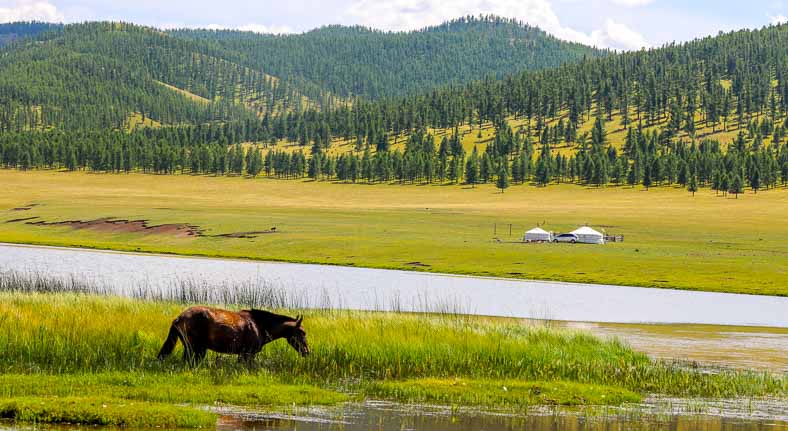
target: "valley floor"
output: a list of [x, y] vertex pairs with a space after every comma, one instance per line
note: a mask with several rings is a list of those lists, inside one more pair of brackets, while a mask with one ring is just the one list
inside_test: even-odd
[[[513, 186], [502, 194], [491, 184], [473, 188], [457, 185], [387, 185], [339, 184], [310, 181], [191, 176], [124, 175], [0, 170], [0, 242], [8, 242], [344, 265], [508, 277], [788, 296], [788, 225], [784, 221], [788, 200], [787, 188], [724, 197], [704, 188], [694, 196], [680, 188], [662, 187], [649, 189], [622, 187], [585, 188], [577, 185]], [[625, 242], [602, 245], [522, 244], [522, 233], [538, 224], [556, 232], [565, 232], [586, 224], [609, 234], [624, 235]]]

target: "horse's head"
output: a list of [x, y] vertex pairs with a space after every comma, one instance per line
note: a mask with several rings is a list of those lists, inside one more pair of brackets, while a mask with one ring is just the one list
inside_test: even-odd
[[285, 336], [289, 344], [304, 357], [310, 354], [310, 350], [307, 341], [306, 332], [302, 326], [303, 316], [298, 316], [295, 321], [288, 325], [288, 330]]

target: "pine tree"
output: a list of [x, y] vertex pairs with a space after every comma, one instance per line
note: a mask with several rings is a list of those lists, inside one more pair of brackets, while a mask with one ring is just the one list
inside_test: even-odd
[[761, 185], [760, 170], [756, 167], [750, 176], [750, 186], [756, 195]]
[[500, 168], [498, 173], [498, 177], [496, 183], [497, 188], [501, 189], [501, 193], [504, 193], [504, 190], [509, 187], [509, 180], [507, 168], [507, 161], [503, 160]]
[[698, 188], [697, 180], [695, 176], [691, 176], [689, 180], [687, 188], [690, 193], [691, 191], [693, 198]]
[[726, 172], [722, 171], [720, 175], [720, 188], [723, 192], [723, 196], [725, 196], [728, 192], [730, 188], [730, 185], [729, 178]]
[[475, 146], [471, 155], [466, 163], [465, 175], [465, 179], [466, 183], [471, 185], [472, 189], [479, 181], [480, 167], [479, 168], [478, 152]]
[[652, 185], [651, 170], [647, 165], [645, 169], [644, 170], [642, 182], [643, 186], [648, 190], [651, 185]]
[[738, 194], [743, 193], [743, 183], [742, 178], [740, 174], [734, 174], [733, 179], [731, 182], [729, 191], [734, 194], [738, 200]]
[[627, 176], [627, 184], [633, 187], [638, 183], [638, 181], [636, 169], [636, 165], [634, 163], [630, 165]]

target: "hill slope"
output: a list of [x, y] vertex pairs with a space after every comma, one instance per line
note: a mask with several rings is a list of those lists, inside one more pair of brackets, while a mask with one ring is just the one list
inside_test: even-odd
[[315, 104], [277, 78], [226, 60], [222, 55], [201, 43], [176, 38], [154, 29], [121, 23], [92, 23], [64, 26], [61, 31], [45, 33], [36, 39], [20, 42], [9, 47], [0, 60], [0, 115], [3, 131], [37, 130], [50, 128], [67, 129], [99, 129], [128, 127], [130, 118], [139, 117], [138, 123], [174, 125], [250, 119], [262, 114], [297, 109]]
[[182, 30], [171, 33], [180, 37], [212, 41], [225, 48], [238, 52], [247, 65], [263, 69], [277, 76], [296, 77], [342, 96], [362, 96], [369, 99], [413, 94], [450, 84], [462, 84], [487, 77], [501, 77], [514, 72], [555, 67], [567, 62], [575, 62], [587, 57], [601, 56], [607, 53], [583, 45], [561, 41], [536, 28], [511, 20], [495, 17], [468, 17], [418, 31], [408, 32], [383, 32], [360, 27], [329, 26], [303, 34], [276, 36], [233, 31]]

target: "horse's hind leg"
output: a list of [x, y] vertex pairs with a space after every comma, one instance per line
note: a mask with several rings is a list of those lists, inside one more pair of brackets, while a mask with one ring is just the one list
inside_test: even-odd
[[199, 346], [194, 346], [184, 350], [183, 357], [185, 362], [186, 362], [192, 366], [196, 366], [203, 360], [208, 350]]
[[183, 357], [183, 361], [187, 363], [192, 364], [194, 361], [194, 355], [195, 357], [194, 351], [191, 345], [190, 344], [188, 345], [184, 344]]
[[239, 357], [238, 362], [244, 364], [248, 367], [252, 366], [253, 364], [254, 354], [249, 352], [244, 352], [240, 354], [239, 353]]
[[205, 357], [207, 352], [206, 348], [200, 347], [202, 348], [196, 348], [194, 352], [194, 364], [196, 365], [200, 363]]
[[197, 364], [205, 355], [205, 348], [198, 344], [190, 337], [184, 342], [183, 361], [193, 366]]

